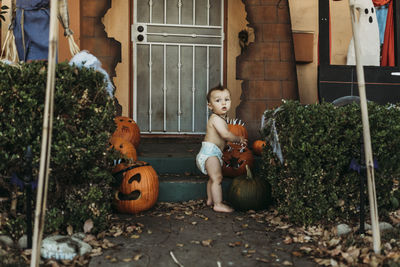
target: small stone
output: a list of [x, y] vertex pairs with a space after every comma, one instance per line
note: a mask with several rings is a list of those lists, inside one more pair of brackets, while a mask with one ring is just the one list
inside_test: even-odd
[[348, 234], [349, 233], [352, 231], [351, 227], [346, 224], [339, 224], [337, 227], [337, 233], [339, 236]]
[[22, 249], [26, 249], [28, 246], [27, 236], [25, 233], [18, 241], [18, 247]]
[[51, 236], [44, 239], [42, 243], [41, 252], [41, 257], [48, 259], [52, 258], [58, 260], [71, 260], [79, 254], [81, 256], [91, 251], [92, 247], [88, 244], [77, 238], [68, 236], [54, 235], [56, 236]]
[[393, 227], [390, 223], [384, 222], [380, 222], [379, 225], [380, 230], [383, 231], [392, 230], [393, 228]]
[[0, 235], [0, 243], [1, 243], [8, 247], [12, 247], [14, 244], [13, 240], [8, 236], [4, 235]]
[[[384, 222], [380, 222], [379, 225], [380, 231], [385, 231], [394, 229], [393, 228], [393, 227], [390, 223]], [[372, 226], [370, 224], [366, 223], [365, 224], [365, 231], [372, 230]]]

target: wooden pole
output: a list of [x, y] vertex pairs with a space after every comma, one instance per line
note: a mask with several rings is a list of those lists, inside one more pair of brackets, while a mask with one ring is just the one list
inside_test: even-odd
[[58, 0], [51, 0], [50, 5], [50, 17], [49, 40], [48, 66], [44, 114], [41, 147], [41, 153], [39, 175], [38, 188], [36, 202], [33, 247], [30, 267], [35, 267], [39, 266], [41, 245], [46, 208], [48, 182], [50, 161], [50, 160], [52, 128], [53, 116], [54, 94], [55, 78], [56, 58], [58, 37], [58, 25], [57, 21], [58, 7]]
[[364, 148], [366, 169], [367, 173], [368, 190], [372, 230], [373, 238], [373, 246], [374, 252], [378, 254], [380, 253], [381, 245], [379, 225], [379, 219], [378, 215], [376, 193], [374, 177], [374, 167], [371, 142], [367, 102], [365, 88], [365, 81], [363, 67], [361, 62], [360, 43], [357, 25], [360, 13], [356, 12], [364, 12], [364, 10], [359, 10], [352, 4], [353, 0], [349, 0], [350, 9], [352, 24], [354, 43], [356, 62], [356, 66], [361, 110], [363, 129]]

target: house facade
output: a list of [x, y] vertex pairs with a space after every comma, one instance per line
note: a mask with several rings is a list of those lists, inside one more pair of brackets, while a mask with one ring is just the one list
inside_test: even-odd
[[[348, 45], [352, 36], [348, 1], [297, 0], [135, 0], [131, 1], [111, 0], [69, 0], [69, 12], [74, 38], [81, 50], [87, 50], [102, 61], [102, 66], [111, 76], [116, 88], [115, 95], [121, 107], [121, 114], [134, 118], [145, 135], [169, 136], [187, 136], [204, 134], [208, 114], [205, 97], [209, 89], [220, 84], [229, 88], [232, 95], [232, 107], [228, 117], [242, 120], [249, 131], [249, 140], [260, 139], [259, 130], [263, 111], [279, 106], [283, 99], [296, 99], [306, 104], [315, 103], [322, 99], [319, 93], [321, 59], [329, 58], [327, 65], [345, 65]], [[70, 59], [67, 41], [60, 26], [59, 49], [59, 61]], [[320, 33], [321, 25], [327, 19], [320, 16], [328, 6], [328, 30]], [[321, 36], [328, 41], [328, 49], [321, 47]], [[2, 25], [3, 37], [8, 26], [7, 22]], [[3, 0], [2, 4], [7, 4], [11, 0]]]

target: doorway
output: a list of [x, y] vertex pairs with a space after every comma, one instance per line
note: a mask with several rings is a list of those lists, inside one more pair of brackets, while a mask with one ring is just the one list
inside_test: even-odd
[[133, 118], [138, 124], [142, 133], [165, 134], [204, 134], [209, 113], [205, 97], [209, 89], [223, 83], [224, 41], [224, 0], [136, 0], [134, 4], [134, 12], [132, 30], [133, 58]]

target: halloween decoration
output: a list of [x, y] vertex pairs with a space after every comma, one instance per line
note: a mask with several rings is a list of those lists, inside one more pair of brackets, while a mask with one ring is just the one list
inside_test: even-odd
[[[380, 66], [380, 49], [379, 28], [376, 15], [376, 11], [372, 0], [351, 0], [349, 5], [353, 5], [358, 11], [359, 9], [358, 23], [355, 25], [358, 29], [360, 41], [360, 63], [364, 66]], [[350, 42], [348, 49], [347, 60], [347, 65], [356, 65], [355, 53], [354, 44], [354, 36]]]
[[263, 179], [257, 176], [255, 178], [252, 174], [250, 169], [247, 164], [245, 167], [247, 174], [234, 178], [229, 189], [228, 196], [230, 202], [235, 209], [236, 210], [246, 211], [247, 210], [258, 210], [267, 208], [271, 201], [271, 188], [269, 184]]
[[110, 140], [110, 148], [114, 148], [116, 150], [120, 151], [126, 158], [131, 159], [134, 161], [138, 160], [137, 159], [137, 153], [135, 148], [133, 144], [130, 142], [120, 137], [113, 136]]
[[238, 136], [242, 136], [247, 139], [248, 139], [248, 134], [247, 130], [244, 126], [244, 124], [241, 120], [235, 119], [229, 119], [228, 117], [227, 122], [229, 131]]
[[240, 145], [234, 144], [228, 144], [226, 149], [223, 152], [223, 157], [222, 155], [223, 163], [222, 170], [223, 176], [234, 177], [239, 176], [246, 173], [246, 165], [253, 166], [254, 157], [251, 151], [246, 147]]
[[266, 141], [264, 140], [255, 140], [253, 143], [252, 147], [253, 153], [259, 156], [262, 154], [263, 147], [266, 145]]
[[128, 213], [135, 214], [150, 209], [157, 201], [159, 190], [159, 185], [158, 176], [153, 167], [144, 162], [136, 162], [132, 164], [120, 164], [116, 166], [113, 174], [116, 179], [121, 181], [118, 189], [115, 193], [115, 200], [114, 200], [117, 210], [122, 213]]
[[117, 126], [117, 128], [113, 134], [113, 137], [120, 137], [130, 142], [134, 145], [135, 148], [138, 148], [140, 141], [140, 130], [138, 126], [134, 120], [128, 117], [121, 116], [117, 116], [114, 120]]

